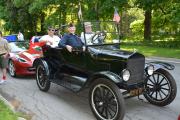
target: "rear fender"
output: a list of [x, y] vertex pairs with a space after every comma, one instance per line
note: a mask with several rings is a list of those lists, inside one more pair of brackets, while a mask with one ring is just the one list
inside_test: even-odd
[[43, 58], [36, 58], [33, 63], [33, 67], [35, 67], [36, 68], [38, 64], [42, 63], [45, 67], [47, 66], [48, 68], [48, 65], [45, 59]]
[[36, 68], [38, 64], [40, 64], [41, 63], [43, 59], [41, 58], [36, 58], [33, 63], [33, 67]]
[[33, 62], [33, 67], [36, 68], [39, 64], [43, 64], [43, 65], [45, 68], [47, 75], [49, 75], [49, 68], [47, 62], [42, 58], [38, 58], [34, 60], [36, 61]]
[[152, 62], [146, 63], [146, 66], [144, 67], [146, 67], [150, 64], [154, 66], [154, 70], [163, 69], [170, 70], [174, 70], [175, 66], [171, 64], [164, 62], [158, 61], [154, 61], [156, 62]]
[[108, 71], [101, 71], [103, 72], [99, 72], [92, 75], [87, 81], [88, 81], [87, 84], [88, 85], [89, 85], [95, 80], [99, 78], [104, 78], [108, 79], [116, 84], [121, 83], [123, 82], [122, 78], [118, 75], [112, 72]]

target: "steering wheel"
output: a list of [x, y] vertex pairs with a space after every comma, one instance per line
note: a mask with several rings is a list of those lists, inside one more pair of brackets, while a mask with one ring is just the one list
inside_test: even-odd
[[103, 43], [106, 37], [106, 33], [103, 31], [98, 31], [100, 32], [96, 32], [94, 36], [92, 38], [91, 43], [96, 44], [98, 43], [99, 44]]

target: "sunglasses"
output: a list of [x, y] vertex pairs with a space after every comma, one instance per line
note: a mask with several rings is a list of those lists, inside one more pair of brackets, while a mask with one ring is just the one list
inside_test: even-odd
[[55, 29], [49, 29], [49, 31], [55, 31]]

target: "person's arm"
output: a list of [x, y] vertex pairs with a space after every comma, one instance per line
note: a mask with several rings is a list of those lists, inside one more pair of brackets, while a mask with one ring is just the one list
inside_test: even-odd
[[81, 34], [81, 38], [80, 36], [82, 42], [85, 43], [84, 34], [84, 32], [82, 32]]
[[68, 35], [64, 35], [61, 40], [60, 39], [58, 46], [60, 47], [64, 47], [62, 48], [66, 47], [68, 38]]
[[69, 39], [68, 35], [64, 35], [60, 41], [58, 45], [60, 47], [66, 48], [69, 52], [72, 52], [72, 46], [68, 45], [68, 39]]
[[47, 35], [42, 36], [39, 40], [39, 41], [42, 45], [46, 45], [44, 44], [48, 43], [51, 45], [52, 45], [52, 41], [50, 41], [47, 37]]
[[[82, 46], [83, 51], [87, 50], [86, 49], [85, 45], [85, 41], [83, 41], [81, 37], [78, 37], [78, 39], [80, 39]], [[84, 37], [84, 32], [83, 34], [83, 39]], [[82, 37], [82, 34], [81, 35]]]
[[4, 54], [4, 58], [7, 58], [8, 57], [11, 50], [10, 46], [9, 46], [8, 42], [5, 42], [4, 47], [6, 50], [7, 51], [5, 55]]
[[82, 40], [81, 37], [78, 37], [78, 38], [81, 42], [82, 46], [86, 45], [85, 44], [84, 42], [86, 42]]
[[9, 53], [11, 50], [11, 49], [7, 41], [5, 40], [4, 46], [5, 50]]

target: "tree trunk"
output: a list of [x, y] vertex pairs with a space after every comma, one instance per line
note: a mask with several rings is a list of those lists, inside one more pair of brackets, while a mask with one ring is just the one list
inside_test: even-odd
[[37, 22], [38, 20], [35, 14], [30, 16], [32, 17], [32, 19], [31, 23], [32, 21], [32, 30], [33, 34], [37, 35]]
[[43, 12], [42, 12], [40, 16], [41, 26], [41, 32], [43, 32], [43, 34], [46, 30], [45, 26], [44, 28], [45, 15]]
[[144, 41], [151, 41], [151, 10], [146, 10], [145, 13], [144, 27]]
[[[60, 16], [60, 20], [62, 25], [65, 25], [67, 21], [66, 22], [67, 11], [66, 13], [67, 9], [67, 5], [63, 2], [64, 3], [61, 3], [60, 7], [60, 11], [61, 15]], [[65, 32], [65, 27], [62, 27], [61, 30], [61, 32]], [[72, 22], [72, 21], [71, 20], [71, 22]]]
[[95, 8], [96, 16], [96, 20], [99, 21], [99, 14], [98, 5], [98, 1], [95, 5], [94, 10]]

